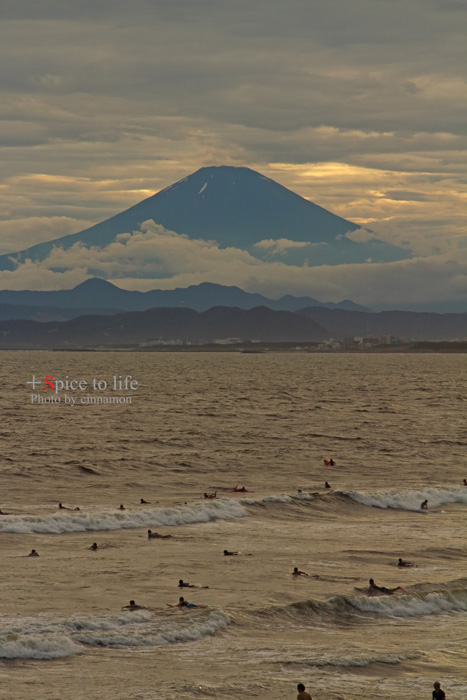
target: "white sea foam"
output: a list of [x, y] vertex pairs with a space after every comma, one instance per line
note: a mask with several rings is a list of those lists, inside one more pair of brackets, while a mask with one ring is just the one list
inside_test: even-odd
[[411, 511], [420, 511], [421, 502], [427, 499], [429, 508], [436, 507], [442, 504], [449, 503], [462, 503], [467, 504], [467, 487], [452, 487], [448, 488], [436, 487], [428, 487], [420, 490], [408, 490], [404, 491], [390, 490], [384, 490], [373, 492], [341, 491], [342, 494], [363, 505], [386, 509], [390, 508]]
[[459, 612], [467, 612], [467, 591], [452, 592], [445, 592], [440, 593], [436, 592], [422, 595], [406, 595], [371, 597], [363, 597], [353, 598], [349, 600], [352, 606], [363, 612], [394, 617], [408, 618], [419, 617], [435, 614]]
[[196, 503], [178, 507], [158, 508], [130, 511], [102, 511], [94, 513], [68, 511], [67, 513], [60, 512], [49, 516], [3, 516], [0, 521], [0, 532], [15, 533], [55, 533], [93, 531], [104, 531], [145, 527], [166, 526], [170, 527], [200, 523], [205, 523], [217, 520], [229, 520], [246, 516], [247, 512], [241, 503], [232, 499], [220, 499], [206, 503]]
[[151, 647], [196, 641], [226, 629], [230, 622], [229, 617], [219, 610], [212, 610], [206, 613], [190, 611], [158, 616], [149, 611], [143, 610], [132, 612], [123, 612], [117, 615], [89, 617], [77, 615], [67, 619], [40, 615], [35, 617], [2, 620], [0, 636], [0, 658], [17, 659], [51, 659], [72, 656], [83, 652], [87, 646], [96, 647]]
[[299, 493], [292, 496], [286, 494], [266, 496], [258, 499], [250, 498], [244, 498], [240, 499], [240, 503], [251, 506], [268, 504], [269, 503], [279, 503], [292, 504], [298, 501], [310, 501], [314, 500], [313, 495], [308, 493]]

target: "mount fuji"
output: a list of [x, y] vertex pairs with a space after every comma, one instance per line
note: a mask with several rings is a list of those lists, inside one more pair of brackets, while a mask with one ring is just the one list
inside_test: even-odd
[[[137, 232], [144, 221], [151, 220], [168, 230], [192, 239], [215, 241], [220, 248], [235, 248], [244, 250], [256, 258], [267, 261], [275, 260], [292, 265], [330, 265], [369, 262], [389, 262], [412, 257], [408, 251], [377, 239], [371, 231], [365, 230], [364, 242], [356, 242], [347, 236], [361, 227], [307, 200], [270, 179], [246, 167], [219, 166], [203, 168], [115, 216], [82, 231], [33, 246], [19, 252], [0, 256], [0, 270], [15, 270], [17, 266], [27, 260], [42, 261], [46, 259], [54, 247], [68, 249], [78, 242], [87, 247], [104, 248], [115, 240], [119, 234]], [[157, 259], [156, 245], [153, 258]]]

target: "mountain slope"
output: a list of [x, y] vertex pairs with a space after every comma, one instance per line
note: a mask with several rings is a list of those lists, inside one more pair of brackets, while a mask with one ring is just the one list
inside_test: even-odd
[[[105, 247], [119, 234], [136, 231], [142, 222], [151, 219], [165, 228], [193, 239], [215, 240], [221, 247], [241, 248], [262, 259], [267, 259], [279, 255], [281, 262], [317, 264], [330, 264], [364, 262], [368, 259], [387, 261], [408, 258], [408, 252], [374, 239], [364, 243], [357, 243], [345, 237], [347, 233], [359, 229], [357, 225], [331, 213], [273, 181], [248, 168], [222, 166], [203, 168], [134, 206], [98, 224], [80, 232], [40, 244], [14, 254], [0, 256], [0, 270], [15, 269], [15, 261], [44, 260], [55, 245], [66, 249], [79, 242], [89, 246]], [[284, 240], [304, 245], [276, 250], [270, 242]], [[261, 241], [269, 242], [258, 247]]]

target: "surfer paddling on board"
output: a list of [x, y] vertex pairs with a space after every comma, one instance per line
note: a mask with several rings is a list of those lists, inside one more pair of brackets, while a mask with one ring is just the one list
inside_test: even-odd
[[205, 492], [204, 494], [204, 498], [207, 499], [212, 499], [217, 498], [217, 491], [214, 491], [216, 492], [210, 494]]
[[179, 579], [178, 587], [183, 588], [187, 587], [190, 588], [202, 588], [206, 589], [210, 587], [208, 586], [202, 586], [195, 584], [191, 584], [187, 582], [185, 582], [181, 579], [180, 581]]
[[240, 488], [239, 489], [237, 484], [232, 491], [235, 492], [245, 493], [248, 492], [245, 486], [244, 486]]
[[232, 551], [224, 550], [223, 553], [224, 556], [231, 556], [238, 555], [238, 553], [237, 551], [233, 552]]
[[166, 535], [162, 535], [156, 532], [152, 532], [151, 530], [148, 530], [148, 539], [155, 538], [164, 538], [162, 539], [172, 538], [172, 535], [170, 534]]
[[294, 569], [292, 573], [293, 576], [303, 576], [308, 577], [309, 575], [308, 573], [298, 570], [297, 566], [296, 568], [295, 566]]
[[399, 567], [411, 568], [417, 566], [414, 563], [406, 561], [399, 557], [397, 565]]
[[122, 609], [135, 610], [144, 609], [143, 606], [136, 604], [134, 600], [130, 600], [130, 601], [129, 605], [123, 606]]
[[379, 595], [377, 594], [391, 595], [399, 590], [404, 591], [404, 589], [400, 586], [390, 589], [385, 587], [379, 586], [375, 584], [373, 579], [370, 579], [369, 582], [369, 590], [368, 588], [369, 595]]
[[182, 597], [180, 597], [179, 600], [178, 604], [171, 604], [167, 603], [168, 608], [169, 607], [191, 608], [204, 608], [208, 606], [194, 604], [187, 601]]

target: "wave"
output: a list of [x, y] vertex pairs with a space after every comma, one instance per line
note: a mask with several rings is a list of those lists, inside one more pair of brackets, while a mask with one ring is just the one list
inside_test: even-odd
[[419, 652], [408, 653], [386, 656], [375, 656], [365, 657], [367, 656], [356, 657], [322, 658], [291, 661], [276, 661], [283, 666], [295, 666], [315, 668], [331, 667], [342, 668], [362, 668], [377, 664], [397, 665], [402, 663], [407, 660], [412, 660], [420, 658], [423, 655]]
[[464, 485], [459, 487], [429, 487], [418, 490], [408, 490], [404, 491], [390, 490], [383, 490], [374, 492], [340, 491], [341, 494], [363, 505], [368, 506], [386, 509], [396, 509], [408, 511], [420, 511], [421, 502], [427, 499], [429, 508], [448, 503], [460, 503], [467, 504], [467, 489]]
[[254, 615], [264, 618], [279, 618], [302, 622], [308, 620], [323, 623], [341, 624], [357, 622], [364, 618], [390, 617], [395, 618], [419, 618], [435, 614], [452, 613], [467, 613], [467, 590], [463, 589], [450, 591], [446, 590], [436, 592], [375, 597], [338, 595], [333, 597], [326, 601], [305, 600], [283, 606], [272, 606], [255, 612]]
[[103, 511], [95, 513], [77, 512], [58, 513], [50, 516], [3, 516], [0, 520], [0, 532], [11, 533], [47, 533], [56, 534], [70, 532], [95, 531], [104, 531], [156, 526], [166, 526], [170, 527], [200, 523], [205, 523], [217, 520], [229, 520], [246, 516], [247, 512], [241, 503], [232, 499], [221, 499], [207, 503], [195, 503], [178, 507], [154, 508], [135, 511]]
[[285, 494], [266, 496], [258, 499], [250, 498], [242, 498], [239, 502], [244, 505], [253, 506], [271, 504], [269, 503], [288, 504], [294, 504], [301, 501], [306, 502], [316, 500], [312, 493], [299, 493], [292, 495]]
[[221, 611], [180, 613], [175, 620], [173, 614], [157, 616], [149, 611], [138, 611], [98, 617], [91, 617], [76, 615], [68, 619], [56, 619], [45, 616], [29, 617], [12, 620], [3, 619], [0, 635], [0, 658], [9, 659], [54, 659], [77, 655], [84, 652], [87, 647], [128, 648], [151, 647], [196, 641], [224, 630], [230, 623], [229, 617]]

